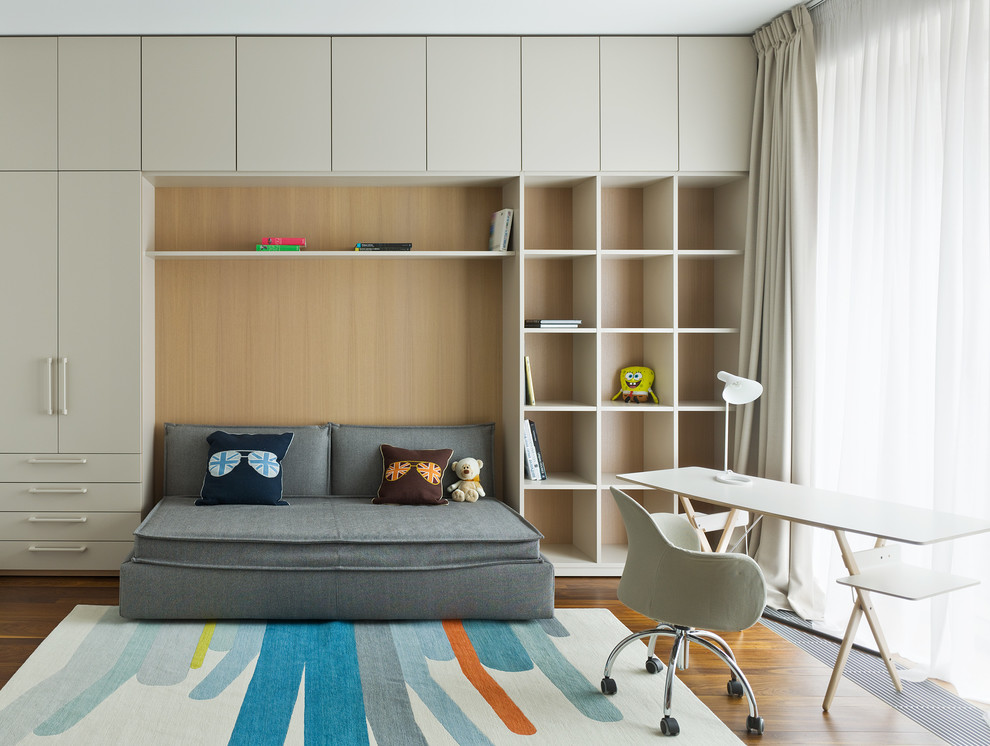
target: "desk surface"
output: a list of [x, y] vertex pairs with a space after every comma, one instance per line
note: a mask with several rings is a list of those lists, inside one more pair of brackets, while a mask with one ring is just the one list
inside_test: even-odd
[[621, 478], [634, 483], [676, 493], [726, 507], [739, 509], [831, 530], [841, 530], [904, 543], [922, 545], [964, 537], [990, 531], [990, 521], [867, 498], [754, 477], [749, 485], [731, 485], [718, 482], [713, 478], [721, 471], [697, 467], [619, 474]]

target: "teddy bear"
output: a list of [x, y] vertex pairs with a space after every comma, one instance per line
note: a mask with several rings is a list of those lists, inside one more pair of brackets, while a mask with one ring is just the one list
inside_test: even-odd
[[485, 492], [480, 483], [480, 471], [483, 466], [483, 460], [466, 457], [452, 463], [449, 467], [459, 479], [446, 489], [452, 493], [451, 498], [457, 502], [474, 502], [485, 496]]

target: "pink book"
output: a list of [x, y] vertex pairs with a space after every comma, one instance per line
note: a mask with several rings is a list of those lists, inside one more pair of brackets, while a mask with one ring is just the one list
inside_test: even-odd
[[263, 237], [260, 244], [267, 245], [297, 245], [302, 247], [306, 247], [306, 239], [302, 237]]

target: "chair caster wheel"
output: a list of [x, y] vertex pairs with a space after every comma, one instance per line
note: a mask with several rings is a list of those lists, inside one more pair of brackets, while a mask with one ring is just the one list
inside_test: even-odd
[[727, 682], [727, 691], [730, 696], [735, 697], [742, 697], [744, 693], [744, 688], [741, 682], [735, 678]]
[[646, 660], [645, 667], [646, 671], [651, 674], [656, 674], [663, 671], [664, 667], [661, 661], [653, 655]]
[[601, 690], [604, 695], [614, 695], [617, 691], [617, 686], [615, 680], [609, 677], [604, 677], [601, 681]]
[[764, 732], [764, 719], [759, 716], [747, 716], [747, 732], [762, 735]]
[[675, 736], [679, 734], [679, 725], [674, 717], [666, 716], [661, 719], [660, 727], [661, 733], [665, 736]]

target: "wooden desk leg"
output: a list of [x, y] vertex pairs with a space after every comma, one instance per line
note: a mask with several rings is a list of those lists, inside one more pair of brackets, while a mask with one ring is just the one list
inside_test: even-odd
[[828, 685], [822, 707], [824, 711], [828, 711], [830, 707], [841, 678], [842, 672], [846, 663], [863, 613], [860, 605], [860, 601], [857, 597], [857, 601], [852, 610], [847, 626], [845, 634], [842, 640]]
[[[902, 691], [902, 684], [887, 643], [870, 595], [867, 591], [856, 589], [856, 603], [851, 614], [848, 626], [839, 651], [823, 704], [823, 709], [828, 710], [850, 651], [861, 617], [865, 615], [876, 643], [878, 651], [888, 671], [896, 691]], [[859, 573], [858, 565], [853, 552], [843, 531], [836, 530], [835, 533], [845, 565], [851, 576]], [[874, 546], [879, 547], [884, 546], [884, 539], [878, 538]]]

